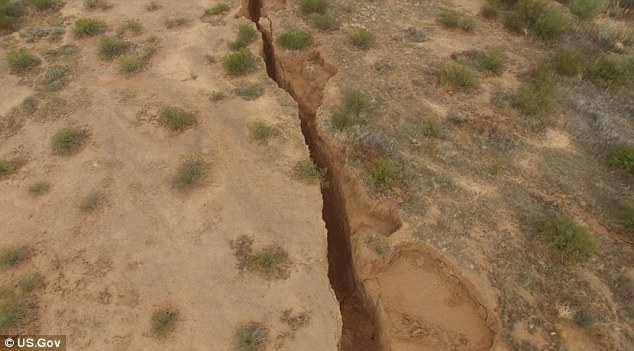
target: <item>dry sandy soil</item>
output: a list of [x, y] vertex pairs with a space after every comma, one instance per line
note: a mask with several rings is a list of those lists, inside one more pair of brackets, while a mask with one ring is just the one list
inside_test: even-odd
[[[223, 15], [200, 19], [214, 1], [160, 1], [157, 11], [147, 11], [144, 2], [112, 0], [111, 10], [87, 10], [79, 0], [71, 0], [54, 10], [31, 14], [23, 28], [64, 26], [64, 36], [28, 41], [24, 30], [1, 37], [0, 55], [15, 47], [26, 47], [43, 61], [34, 71], [16, 76], [1, 62], [0, 159], [16, 159], [21, 167], [0, 179], [0, 247], [29, 246], [28, 261], [0, 271], [1, 286], [17, 288], [21, 276], [38, 271], [46, 283], [30, 295], [33, 313], [15, 332], [69, 335], [69, 350], [127, 350], [150, 349], [235, 350], [235, 332], [241, 325], [255, 320], [270, 330], [266, 350], [445, 350], [634, 350], [634, 251], [618, 215], [618, 204], [632, 197], [631, 176], [608, 165], [609, 151], [634, 139], [632, 91], [608, 91], [580, 78], [560, 79], [558, 107], [547, 120], [529, 119], [497, 98], [520, 87], [528, 71], [555, 48], [530, 36], [510, 33], [499, 20], [485, 20], [477, 14], [485, 1], [334, 1], [327, 4], [340, 26], [325, 33], [311, 27], [310, 20], [291, 0], [229, 2], [230, 10]], [[116, 62], [100, 59], [95, 38], [74, 38], [70, 26], [85, 15], [105, 20], [112, 34], [124, 18], [139, 18], [144, 32], [126, 38], [139, 46], [155, 36], [158, 49], [142, 72], [132, 75], [119, 73]], [[539, 236], [540, 224], [554, 216], [572, 217], [598, 237], [599, 249], [586, 264], [563, 264]], [[480, 71], [481, 87], [469, 91], [439, 83], [437, 69], [469, 50], [502, 45], [510, 60], [501, 76]], [[252, 236], [255, 249], [276, 245], [288, 252], [287, 274], [269, 278], [243, 269], [231, 243], [243, 235]], [[247, 47], [258, 57], [257, 70], [241, 78], [231, 78], [220, 63], [241, 22], [256, 27], [264, 35]], [[182, 194], [169, 184], [181, 161], [196, 154], [210, 166], [202, 186]], [[370, 100], [354, 125], [345, 131], [335, 130], [330, 119], [349, 89], [362, 89]], [[68, 124], [88, 130], [89, 139], [76, 155], [64, 157], [51, 152], [51, 135]], [[377, 190], [368, 183], [367, 166], [380, 157], [389, 157], [397, 163], [402, 182], [391, 190]], [[169, 132], [159, 123], [158, 110], [166, 104], [196, 112], [197, 124], [181, 133]], [[277, 45], [281, 33], [298, 27], [313, 31], [315, 42], [307, 50], [289, 51]], [[151, 335], [151, 314], [162, 307], [179, 311], [175, 330], [165, 339]], [[326, 172], [322, 187], [296, 179], [293, 167], [310, 156]], [[42, 80], [47, 67], [58, 63], [70, 67], [70, 81], [58, 92], [47, 91]], [[454, 9], [476, 23], [474, 32], [444, 28], [436, 20], [445, 9]], [[279, 132], [267, 142], [254, 141], [247, 126], [258, 118], [277, 126]], [[375, 44], [365, 51], [349, 44], [348, 35], [358, 27], [374, 32]], [[233, 90], [255, 82], [264, 86], [264, 95], [254, 100], [242, 100]], [[94, 191], [104, 195], [100, 206], [88, 213], [78, 210], [83, 197]], [[28, 186], [43, 178], [52, 184], [43, 196], [28, 195]], [[186, 24], [166, 29], [165, 19], [187, 17]], [[296, 324], [284, 317], [287, 310], [308, 322]], [[428, 133], [429, 120], [437, 124], [439, 132]], [[213, 98], [218, 90], [228, 93], [224, 100]]]

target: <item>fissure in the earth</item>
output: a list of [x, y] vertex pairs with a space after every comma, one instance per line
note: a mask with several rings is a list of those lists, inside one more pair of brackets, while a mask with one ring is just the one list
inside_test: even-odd
[[275, 80], [279, 87], [286, 90], [298, 104], [302, 131], [312, 159], [316, 166], [326, 171], [325, 183], [329, 185], [322, 188], [323, 206], [322, 217], [326, 225], [328, 242], [329, 280], [339, 303], [343, 322], [342, 339], [340, 343], [340, 351], [374, 351], [380, 349], [375, 330], [374, 313], [365, 309], [358, 291], [354, 274], [350, 241], [350, 226], [341, 183], [333, 159], [332, 150], [320, 137], [315, 124], [316, 111], [321, 102], [320, 96], [318, 103], [307, 103], [308, 98], [293, 89], [294, 82], [284, 76], [284, 62], [276, 56], [271, 21], [265, 17], [269, 24], [269, 28], [264, 28], [260, 22], [262, 14], [262, 0], [246, 0], [244, 12], [255, 24], [262, 35], [263, 45], [263, 57], [265, 61], [268, 76]]

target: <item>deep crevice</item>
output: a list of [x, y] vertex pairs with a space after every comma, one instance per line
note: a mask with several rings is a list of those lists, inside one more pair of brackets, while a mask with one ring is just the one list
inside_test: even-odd
[[[338, 300], [343, 321], [343, 329], [339, 349], [343, 351], [380, 351], [380, 342], [375, 330], [374, 311], [368, 311], [364, 305], [358, 289], [353, 268], [353, 262], [350, 239], [351, 230], [341, 181], [338, 176], [333, 151], [318, 134], [316, 123], [316, 112], [321, 102], [321, 90], [317, 102], [314, 96], [307, 96], [293, 89], [293, 81], [285, 76], [283, 63], [275, 54], [272, 23], [267, 17], [262, 17], [262, 0], [245, 0], [243, 10], [254, 23], [262, 35], [263, 45], [263, 57], [266, 64], [267, 74], [298, 103], [301, 128], [312, 159], [316, 166], [327, 171], [325, 182], [329, 185], [322, 188], [323, 207], [322, 215], [327, 231], [329, 269], [328, 274], [331, 285]], [[269, 21], [269, 28], [262, 28], [260, 21], [261, 17]]]

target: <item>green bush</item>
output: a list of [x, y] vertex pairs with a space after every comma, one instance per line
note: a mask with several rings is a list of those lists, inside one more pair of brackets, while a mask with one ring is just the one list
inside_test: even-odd
[[142, 32], [143, 30], [143, 26], [139, 20], [137, 19], [127, 19], [120, 24], [117, 30], [117, 34], [118, 36], [122, 36], [126, 34], [127, 32], [131, 32], [134, 34], [138, 34]]
[[41, 61], [36, 57], [28, 52], [29, 51], [25, 48], [16, 49], [7, 51], [6, 56], [6, 60], [9, 68], [12, 73], [24, 73], [39, 65]]
[[15, 332], [25, 323], [32, 312], [32, 303], [26, 298], [17, 296], [14, 292], [6, 292], [0, 295], [0, 333], [7, 334], [12, 331]]
[[112, 6], [107, 0], [85, 0], [84, 2], [84, 6], [88, 9], [94, 9], [99, 8], [103, 10], [107, 10], [113, 7]]
[[256, 62], [255, 58], [249, 50], [246, 49], [242, 49], [234, 53], [229, 54], [223, 58], [222, 64], [229, 74], [233, 76], [237, 76], [244, 75], [253, 71], [255, 67]]
[[234, 351], [262, 351], [266, 349], [269, 336], [269, 331], [262, 323], [254, 322], [250, 322], [239, 327], [234, 336]]
[[517, 108], [524, 114], [530, 116], [544, 116], [553, 111], [556, 104], [557, 87], [549, 72], [545, 66], [539, 66], [531, 73], [532, 77], [530, 81], [519, 88], [517, 92], [513, 97], [513, 105]]
[[568, 19], [551, 5], [544, 0], [519, 0], [514, 10], [506, 19], [506, 25], [515, 32], [522, 33], [527, 29], [531, 30], [539, 37], [545, 40], [555, 40], [559, 39], [569, 30], [570, 26]]
[[401, 180], [400, 171], [394, 162], [390, 158], [381, 157], [372, 162], [367, 168], [367, 172], [371, 186], [376, 189], [388, 189], [399, 185]]
[[141, 70], [143, 63], [142, 57], [136, 53], [132, 53], [124, 56], [119, 61], [119, 70], [124, 73], [131, 74], [135, 73]]
[[152, 314], [151, 319], [151, 326], [152, 334], [156, 337], [160, 338], [164, 338], [168, 336], [175, 328], [177, 320], [179, 315], [178, 311], [171, 309], [164, 309], [156, 311]]
[[80, 203], [79, 208], [81, 212], [90, 212], [96, 210], [103, 202], [103, 195], [96, 191], [94, 191], [82, 199]]
[[581, 51], [577, 49], [564, 49], [556, 52], [552, 57], [550, 61], [553, 68], [556, 73], [563, 76], [574, 77], [581, 75], [584, 71], [587, 65], [585, 57]]
[[303, 14], [323, 13], [327, 10], [328, 4], [327, 0], [299, 0], [299, 5], [300, 9]]
[[345, 109], [338, 109], [331, 115], [330, 120], [331, 123], [334, 128], [340, 131], [343, 131], [353, 124], [354, 122], [353, 118], [349, 110]]
[[20, 1], [0, 0], [0, 31], [4, 30], [8, 30], [12, 31], [16, 29], [18, 25], [19, 19], [22, 16], [26, 13], [23, 3]]
[[177, 131], [181, 132], [192, 126], [196, 123], [196, 118], [195, 113], [187, 112], [180, 108], [171, 106], [165, 106], [160, 109], [159, 114], [159, 119], [161, 123], [168, 128], [173, 131]]
[[488, 47], [479, 58], [478, 65], [483, 68], [489, 70], [499, 76], [504, 72], [508, 58], [503, 47]]
[[12, 268], [17, 266], [23, 262], [28, 259], [31, 253], [31, 249], [26, 246], [15, 246], [11, 247], [5, 248], [0, 251], [0, 269]]
[[263, 249], [257, 253], [252, 255], [249, 266], [249, 270], [262, 275], [270, 279], [273, 278], [280, 278], [285, 275], [284, 270], [289, 260], [288, 255], [282, 248], [274, 246]]
[[131, 47], [130, 43], [117, 37], [113, 37], [104, 35], [99, 39], [97, 44], [100, 56], [106, 59], [113, 59], [118, 57], [125, 53]]
[[485, 18], [489, 19], [493, 19], [498, 17], [499, 15], [499, 11], [500, 5], [498, 1], [499, 0], [487, 0], [485, 4], [482, 7], [480, 11], [480, 15]]
[[313, 26], [322, 31], [334, 31], [339, 28], [339, 24], [335, 17], [328, 14], [324, 14], [316, 13], [311, 16], [311, 22]]
[[74, 23], [73, 31], [76, 37], [81, 37], [88, 36], [90, 37], [104, 33], [107, 29], [107, 26], [105, 22], [96, 19], [90, 18], [81, 18]]
[[50, 9], [54, 7], [55, 5], [55, 1], [53, 0], [28, 0], [28, 2], [31, 6], [35, 7], [38, 11]]
[[229, 46], [232, 50], [239, 50], [246, 47], [246, 46], [255, 41], [258, 35], [258, 31], [249, 24], [244, 23], [238, 26], [238, 34], [236, 40], [230, 43]]
[[32, 184], [28, 187], [28, 192], [33, 195], [38, 196], [36, 195], [41, 195], [49, 191], [51, 185], [49, 182], [45, 181], [39, 181]]
[[595, 17], [606, 9], [609, 4], [607, 0], [572, 0], [569, 6], [571, 12], [580, 17], [586, 19], [590, 19]]
[[311, 46], [313, 42], [313, 36], [310, 32], [303, 30], [296, 30], [283, 33], [278, 36], [277, 40], [280, 45], [286, 49], [291, 50], [303, 50]]
[[570, 263], [585, 263], [597, 251], [597, 243], [596, 239], [588, 230], [571, 219], [567, 218], [555, 218], [549, 220], [544, 223], [541, 229], [541, 234], [551, 248], [556, 251], [563, 261]]
[[209, 16], [213, 16], [223, 14], [229, 11], [230, 7], [227, 3], [221, 2], [206, 10], [205, 9], [205, 14]]
[[630, 146], [623, 146], [617, 150], [611, 155], [610, 160], [613, 166], [617, 167], [629, 173], [634, 175], [634, 147]]
[[362, 112], [368, 107], [369, 103], [369, 97], [367, 93], [361, 90], [353, 89], [344, 92], [344, 103], [345, 109], [349, 111], [358, 116]]
[[208, 165], [201, 157], [190, 157], [182, 162], [180, 166], [172, 180], [172, 187], [181, 192], [187, 191], [202, 185], [206, 175], [207, 175]]
[[256, 140], [265, 141], [274, 136], [278, 134], [277, 128], [262, 120], [255, 120], [248, 125], [248, 129], [251, 137]]
[[369, 31], [365, 29], [360, 28], [352, 31], [348, 34], [348, 41], [353, 45], [359, 48], [364, 49], [368, 49], [374, 46], [375, 42], [375, 38], [373, 34]]
[[450, 63], [443, 66], [438, 73], [439, 80], [444, 84], [449, 84], [458, 87], [472, 89], [479, 87], [479, 78], [477, 73], [474, 69], [467, 65], [454, 63]]
[[589, 68], [589, 72], [588, 72], [594, 83], [601, 87], [612, 88], [619, 88], [627, 85], [631, 85], [634, 79], [634, 56], [628, 57], [615, 54], [608, 54], [602, 56], [593, 64]]
[[87, 134], [85, 131], [72, 127], [66, 127], [57, 131], [53, 136], [51, 142], [53, 151], [57, 154], [63, 156], [68, 156], [73, 154], [77, 152], [87, 138]]

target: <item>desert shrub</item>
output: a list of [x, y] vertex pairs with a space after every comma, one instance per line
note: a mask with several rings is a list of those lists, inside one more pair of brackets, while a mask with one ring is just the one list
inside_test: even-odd
[[14, 246], [12, 247], [5, 248], [0, 251], [0, 268], [3, 269], [15, 267], [22, 263], [30, 257], [31, 251], [30, 247], [24, 246]]
[[256, 59], [250, 51], [246, 49], [242, 49], [238, 51], [230, 54], [229, 54], [223, 58], [222, 64], [228, 73], [233, 76], [237, 76], [244, 75], [254, 70], [256, 62]]
[[141, 56], [135, 53], [134, 53], [123, 56], [119, 62], [119, 68], [121, 72], [129, 74], [135, 73], [141, 70], [143, 63]]
[[43, 194], [49, 191], [51, 185], [49, 182], [45, 181], [37, 181], [29, 186], [28, 188], [28, 192], [32, 195], [38, 196]]
[[612, 19], [608, 19], [605, 23], [603, 23], [598, 27], [597, 34], [597, 38], [600, 42], [609, 44], [613, 45], [617, 43], [625, 44], [626, 45], [632, 43], [634, 40], [634, 36], [632, 30], [626, 22], [622, 21], [617, 21]]
[[556, 40], [562, 37], [569, 29], [570, 25], [567, 18], [544, 0], [519, 0], [514, 11], [506, 18], [506, 26], [516, 32], [521, 33], [528, 29], [532, 31], [539, 37], [545, 40]]
[[479, 78], [477, 72], [469, 66], [464, 64], [451, 63], [443, 66], [438, 72], [438, 77], [441, 83], [448, 84], [458, 87], [471, 89], [479, 87]]
[[210, 100], [215, 102], [223, 100], [226, 98], [226, 94], [222, 91], [215, 91], [213, 92], [212, 92], [209, 98]]
[[607, 8], [608, 4], [608, 0], [572, 0], [569, 6], [570, 11], [581, 18], [588, 19], [595, 17]]
[[296, 31], [291, 31], [280, 34], [277, 39], [278, 43], [283, 47], [289, 50], [303, 50], [307, 48], [312, 45], [313, 41], [313, 36], [310, 32], [303, 30], [294, 30]]
[[42, 286], [44, 282], [44, 278], [41, 274], [33, 272], [35, 273], [29, 273], [21, 277], [18, 282], [18, 285], [22, 291], [26, 292], [30, 292]]
[[95, 210], [102, 204], [103, 200], [103, 195], [97, 191], [93, 191], [82, 199], [79, 206], [79, 210], [82, 212], [90, 212]]
[[28, 2], [31, 6], [35, 7], [38, 11], [50, 9], [54, 7], [56, 5], [54, 0], [28, 0]]
[[142, 32], [143, 31], [143, 27], [141, 23], [138, 19], [127, 19], [120, 24], [117, 30], [117, 34], [120, 36], [124, 35], [129, 32], [131, 32], [134, 34], [138, 34]]
[[26, 13], [23, 3], [20, 1], [0, 0], [0, 31], [5, 30], [14, 30], [18, 27], [19, 18]]
[[76, 37], [81, 37], [88, 36], [90, 37], [104, 33], [107, 29], [106, 23], [100, 20], [95, 19], [91, 18], [80, 18], [74, 23], [73, 31]]
[[299, 161], [295, 166], [293, 171], [296, 178], [307, 182], [318, 181], [323, 184], [326, 176], [326, 172], [316, 166], [312, 160], [308, 159], [308, 160]]
[[489, 70], [499, 76], [504, 72], [508, 58], [503, 47], [489, 47], [484, 50], [483, 54], [479, 56], [478, 61], [478, 65], [483, 68]]
[[375, 40], [374, 34], [367, 30], [362, 28], [359, 28], [352, 31], [348, 34], [348, 41], [353, 45], [359, 48], [364, 49], [368, 49], [374, 46]]
[[183, 26], [189, 22], [189, 18], [182, 16], [174, 16], [176, 17], [171, 17], [167, 18], [164, 22], [165, 28], [170, 29], [175, 28]]
[[578, 76], [584, 72], [587, 64], [585, 57], [581, 51], [577, 49], [564, 49], [556, 52], [551, 58], [550, 62], [555, 72], [560, 75], [571, 77]]
[[618, 88], [631, 84], [634, 80], [634, 56], [629, 57], [615, 54], [606, 54], [601, 57], [589, 67], [589, 75], [595, 84], [602, 87], [611, 88]]
[[513, 97], [512, 101], [513, 105], [517, 108], [524, 114], [530, 116], [544, 116], [553, 111], [556, 101], [557, 87], [545, 66], [539, 66], [531, 73], [532, 77], [530, 81], [520, 87]]
[[262, 275], [268, 278], [281, 278], [287, 275], [286, 268], [289, 261], [288, 255], [281, 247], [274, 246], [264, 248], [250, 257], [249, 270]]
[[107, 10], [113, 7], [112, 6], [107, 0], [85, 0], [84, 3], [84, 7], [88, 9], [94, 9], [98, 8], [103, 10]]
[[628, 235], [634, 235], [634, 201], [629, 201], [622, 204], [620, 213], [621, 221], [623, 224], [625, 230]]
[[564, 262], [573, 263], [584, 263], [597, 251], [597, 243], [596, 239], [588, 230], [571, 219], [561, 217], [548, 220], [543, 225], [541, 229], [541, 234], [548, 244], [560, 257]]
[[178, 318], [179, 314], [177, 310], [171, 309], [163, 309], [154, 312], [151, 317], [151, 330], [153, 335], [158, 338], [164, 338], [168, 336], [175, 328]]
[[262, 84], [256, 83], [251, 83], [253, 84], [248, 84], [244, 86], [238, 87], [235, 91], [236, 94], [246, 100], [254, 100], [258, 98], [264, 94], [264, 88]]
[[499, 15], [500, 5], [498, 1], [499, 0], [487, 0], [485, 4], [482, 7], [480, 11], [480, 15], [485, 18], [489, 19], [493, 19], [498, 17]]
[[226, 3], [224, 2], [220, 2], [212, 7], [206, 10], [205, 9], [205, 14], [209, 16], [213, 16], [222, 14], [227, 12], [230, 10], [230, 6]]
[[300, 9], [303, 14], [324, 13], [328, 6], [327, 0], [299, 0], [298, 2]]
[[66, 67], [56, 65], [48, 68], [45, 77], [45, 82], [49, 90], [57, 90], [61, 88], [64, 84], [67, 71]]
[[130, 47], [130, 43], [122, 39], [115, 37], [108, 36], [104, 35], [98, 40], [97, 44], [100, 56], [105, 59], [113, 59], [120, 56], [126, 52]]
[[372, 162], [367, 168], [367, 172], [371, 186], [374, 188], [379, 190], [392, 188], [399, 185], [401, 180], [400, 172], [396, 164], [391, 159], [384, 157], [380, 157]]
[[16, 161], [12, 160], [8, 160], [0, 159], [0, 178], [7, 175], [12, 173], [18, 169], [18, 165]]
[[333, 31], [338, 29], [339, 24], [335, 17], [329, 14], [324, 14], [316, 13], [311, 16], [311, 22], [313, 26], [322, 31]]
[[238, 34], [236, 40], [230, 43], [229, 46], [232, 50], [239, 50], [245, 47], [256, 40], [258, 33], [258, 31], [249, 24], [243, 23], [238, 26]]
[[180, 108], [171, 106], [165, 106], [160, 109], [159, 114], [159, 119], [160, 123], [168, 128], [173, 131], [177, 131], [181, 132], [192, 126], [196, 123], [196, 117], [194, 113], [188, 112]]
[[0, 333], [5, 334], [20, 328], [28, 319], [32, 311], [32, 303], [26, 298], [18, 296], [14, 293], [9, 291], [2, 294], [0, 294]]
[[362, 112], [368, 107], [369, 103], [369, 97], [367, 93], [361, 90], [353, 89], [344, 92], [344, 103], [345, 109], [351, 112], [356, 115], [358, 115]]
[[87, 132], [73, 127], [66, 127], [57, 131], [53, 136], [51, 142], [53, 151], [57, 154], [63, 156], [68, 156], [73, 154], [77, 152], [87, 138]]
[[250, 322], [239, 327], [235, 333], [234, 338], [234, 351], [261, 351], [265, 350], [269, 336], [269, 331], [262, 323], [254, 322]]
[[172, 187], [177, 190], [183, 192], [193, 189], [202, 185], [208, 171], [208, 164], [201, 157], [193, 156], [186, 159], [182, 162], [172, 180]]
[[447, 10], [442, 13], [438, 18], [438, 22], [448, 28], [460, 28], [466, 31], [473, 31], [475, 27], [475, 20], [468, 18], [463, 18], [458, 12], [451, 10]]
[[248, 130], [251, 137], [256, 140], [265, 141], [274, 136], [278, 134], [278, 131], [276, 127], [271, 125], [265, 121], [261, 120], [256, 120], [248, 124]]
[[355, 122], [350, 111], [344, 108], [335, 110], [330, 118], [331, 125], [336, 129], [340, 131], [343, 131], [349, 127]]
[[441, 119], [435, 116], [434, 116], [425, 120], [422, 125], [422, 132], [426, 137], [435, 138], [440, 138], [443, 136], [444, 128], [443, 123]]
[[378, 255], [382, 256], [388, 253], [390, 249], [389, 243], [385, 239], [385, 238], [373, 233], [366, 235], [365, 242], [366, 246]]
[[628, 146], [623, 146], [618, 149], [611, 155], [610, 160], [612, 165], [634, 175], [634, 147]]
[[151, 1], [147, 3], [146, 2], [145, 9], [148, 11], [155, 11], [159, 9], [160, 7], [160, 5], [155, 1]]
[[9, 68], [12, 73], [24, 73], [39, 65], [41, 61], [36, 57], [30, 53], [28, 51], [26, 48], [20, 48], [7, 51], [6, 56], [6, 60]]

